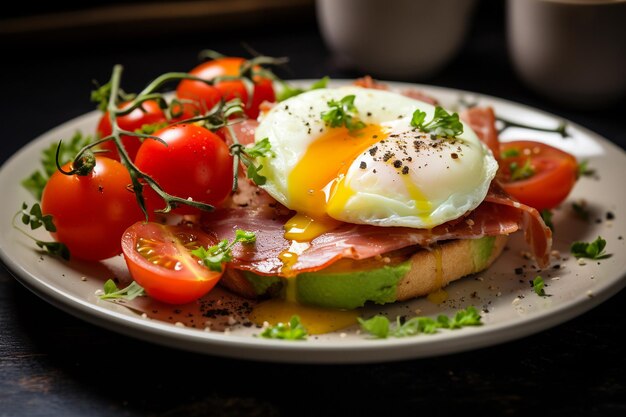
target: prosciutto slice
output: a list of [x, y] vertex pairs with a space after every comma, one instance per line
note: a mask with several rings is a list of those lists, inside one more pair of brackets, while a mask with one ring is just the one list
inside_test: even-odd
[[[427, 246], [437, 242], [453, 239], [469, 239], [513, 233], [518, 230], [523, 223], [519, 209], [511, 205], [486, 202], [461, 219], [438, 226], [432, 229], [416, 229], [400, 227], [380, 227], [367, 225], [345, 224], [312, 240], [308, 243], [292, 245], [291, 241], [285, 239], [283, 226], [291, 215], [269, 210], [261, 210], [223, 209], [205, 216], [203, 220], [203, 229], [221, 239], [233, 239], [237, 228], [256, 232], [257, 240], [254, 245], [236, 245], [233, 249], [233, 267], [265, 275], [286, 275], [319, 270], [342, 258], [364, 259], [411, 246]], [[294, 263], [290, 264], [287, 270], [281, 257], [286, 251], [297, 255]]]

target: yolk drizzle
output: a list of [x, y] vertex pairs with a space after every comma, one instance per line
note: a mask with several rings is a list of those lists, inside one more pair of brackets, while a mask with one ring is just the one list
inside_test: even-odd
[[320, 334], [332, 332], [356, 324], [359, 314], [359, 310], [339, 310], [310, 306], [297, 303], [296, 297], [297, 289], [297, 277], [286, 278], [285, 299], [271, 299], [263, 302], [255, 306], [249, 318], [252, 322], [260, 326], [267, 322], [271, 325], [275, 325], [280, 322], [287, 323], [293, 315], [298, 315], [303, 325], [307, 330], [309, 334]]
[[443, 288], [443, 267], [442, 252], [440, 246], [435, 246], [431, 252], [435, 258], [435, 272], [436, 276], [435, 278], [434, 287], [437, 289], [426, 297], [430, 301], [436, 304], [440, 304], [447, 300], [448, 294]]
[[415, 184], [411, 179], [410, 175], [400, 175], [403, 181], [407, 191], [412, 199], [415, 203], [415, 211], [420, 219], [427, 225], [433, 224], [429, 222], [433, 204], [427, 198], [423, 193]]
[[381, 125], [369, 125], [364, 128], [351, 133], [344, 127], [330, 129], [311, 144], [302, 158], [290, 173], [288, 180], [288, 189], [290, 197], [290, 207], [299, 213], [285, 224], [286, 233], [285, 238], [292, 240], [309, 241], [325, 232], [337, 227], [342, 223], [327, 216], [327, 206], [335, 196], [342, 201], [347, 201], [349, 197], [347, 187], [339, 187], [346, 173], [353, 161], [370, 147], [387, 136], [388, 132]]

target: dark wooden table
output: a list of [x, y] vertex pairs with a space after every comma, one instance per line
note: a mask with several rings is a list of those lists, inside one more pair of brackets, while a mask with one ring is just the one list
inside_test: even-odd
[[[626, 302], [624, 291], [584, 315], [546, 331], [514, 342], [455, 355], [385, 364], [337, 366], [281, 365], [200, 355], [149, 344], [96, 327], [54, 308], [22, 287], [5, 268], [0, 268], [0, 416], [160, 416], [251, 415], [264, 416], [425, 415], [480, 414], [487, 415], [529, 415], [533, 413], [574, 416], [605, 416], [626, 414], [626, 353], [620, 340], [626, 332], [623, 309]], [[106, 81], [114, 63], [125, 64], [124, 88], [137, 91], [148, 80], [165, 71], [191, 69], [196, 63], [196, 53], [206, 47], [237, 55], [244, 53], [238, 41], [245, 40], [264, 54], [290, 57], [295, 78], [353, 77], [359, 74], [339, 67], [329, 55], [311, 21], [302, 26], [287, 22], [283, 28], [261, 28], [229, 34], [200, 34], [178, 37], [96, 39], [86, 43], [76, 40], [62, 44], [48, 42], [41, 45], [3, 46], [3, 98], [0, 108], [2, 132], [0, 163], [40, 133], [93, 108], [88, 98], [92, 79]], [[600, 111], [579, 111], [555, 105], [530, 92], [516, 77], [507, 58], [501, 7], [491, 10], [482, 5], [463, 51], [444, 71], [424, 83], [471, 90], [521, 102], [573, 120], [626, 148], [625, 101]]]

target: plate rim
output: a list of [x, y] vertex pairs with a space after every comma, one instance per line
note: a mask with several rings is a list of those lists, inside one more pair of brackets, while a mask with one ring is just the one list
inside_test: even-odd
[[[197, 329], [179, 328], [168, 323], [142, 319], [122, 314], [67, 293], [31, 273], [11, 258], [0, 244], [0, 258], [8, 272], [33, 293], [54, 306], [82, 320], [121, 334], [161, 345], [207, 354], [242, 359], [289, 363], [365, 363], [384, 362], [437, 356], [472, 350], [522, 338], [570, 320], [590, 310], [616, 294], [626, 286], [626, 270], [621, 276], [595, 287], [593, 297], [574, 297], [542, 313], [518, 318], [514, 326], [509, 322], [495, 323], [479, 327], [462, 329], [463, 335], [444, 333], [430, 336], [417, 342], [412, 338], [359, 341], [356, 345], [347, 341], [324, 341], [324, 344], [292, 342], [204, 332]], [[438, 93], [468, 95], [493, 102], [497, 106], [499, 102], [553, 119], [562, 120], [611, 151], [619, 151], [626, 158], [626, 152], [608, 139], [568, 119], [534, 107], [507, 99], [466, 90], [424, 84], [382, 81], [394, 88], [416, 88], [435, 95]], [[0, 166], [0, 179], [10, 166], [47, 140], [56, 132], [96, 118], [100, 114], [97, 109], [69, 120], [46, 131], [20, 148]], [[333, 85], [345, 85], [353, 80], [332, 80]], [[300, 79], [289, 82], [305, 84], [315, 80]], [[449, 339], [453, 340], [461, 339], [463, 343], [441, 343]], [[372, 351], [379, 353], [384, 350], [383, 356], [372, 355]], [[408, 347], [424, 348], [416, 352]]]

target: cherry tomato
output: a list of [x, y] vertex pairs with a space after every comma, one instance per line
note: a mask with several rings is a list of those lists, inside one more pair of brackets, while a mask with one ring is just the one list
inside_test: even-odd
[[122, 245], [124, 257], [130, 273], [134, 280], [145, 289], [148, 295], [157, 300], [172, 304], [181, 304], [193, 301], [204, 295], [212, 289], [220, 279], [222, 272], [212, 271], [203, 265], [199, 259], [192, 255], [191, 251], [201, 246], [206, 247], [212, 246], [218, 242], [209, 235], [201, 231], [184, 226], [171, 226], [148, 222], [137, 222], [128, 228], [122, 238]]
[[[143, 103], [142, 108], [137, 108], [127, 115], [117, 118], [117, 123], [121, 129], [133, 132], [141, 128], [145, 125], [150, 125], [166, 123], [167, 119], [164, 113], [156, 101], [149, 100]], [[141, 140], [136, 137], [124, 135], [122, 138], [122, 142], [131, 160], [134, 160], [136, 154], [141, 144]], [[108, 111], [101, 117], [97, 129], [98, 136], [102, 138], [111, 134], [112, 130]], [[102, 155], [115, 159], [119, 161], [120, 159], [116, 146], [111, 140], [101, 144], [101, 148], [110, 151]], [[128, 107], [129, 103], [125, 103], [120, 106], [122, 110]]]
[[[134, 195], [127, 187], [131, 182], [130, 176], [122, 164], [109, 158], [97, 156], [95, 166], [91, 173], [84, 176], [78, 175], [66, 175], [57, 171], [50, 178], [43, 192], [41, 204], [43, 213], [52, 215], [57, 231], [51, 235], [57, 240], [66, 244], [72, 257], [88, 260], [99, 260], [111, 257], [121, 252], [120, 239], [126, 228], [143, 217]], [[72, 162], [63, 167], [64, 171], [72, 171]]]
[[578, 165], [575, 157], [563, 151], [543, 143], [525, 140], [501, 143], [500, 148], [501, 153], [500, 176], [506, 191], [521, 202], [538, 210], [551, 209], [559, 205], [568, 195], [576, 182]]
[[[259, 105], [264, 101], [274, 102], [276, 99], [272, 81], [262, 77], [255, 77], [253, 95], [250, 101], [244, 82], [240, 80], [233, 80], [219, 82], [212, 86], [199, 81], [183, 80], [177, 88], [177, 97], [197, 101], [200, 108], [195, 111], [205, 111], [213, 107], [222, 97], [226, 101], [235, 98], [240, 98], [244, 104], [245, 112], [250, 118], [256, 119], [259, 114]], [[239, 76], [241, 65], [246, 61], [242, 58], [228, 57], [208, 61], [195, 68], [189, 73], [207, 80], [211, 80], [219, 76]]]
[[[228, 147], [217, 135], [202, 127], [191, 124], [180, 124], [167, 127], [154, 134], [159, 137], [165, 142], [167, 146], [155, 140], [145, 140], [138, 152], [135, 161], [136, 166], [142, 171], [150, 176], [168, 193], [175, 196], [217, 206], [229, 195], [232, 186], [233, 170], [233, 160]], [[150, 210], [163, 208], [164, 204], [152, 189], [145, 187], [145, 197]], [[182, 205], [175, 211], [180, 214], [191, 214], [198, 211], [188, 206]]]

